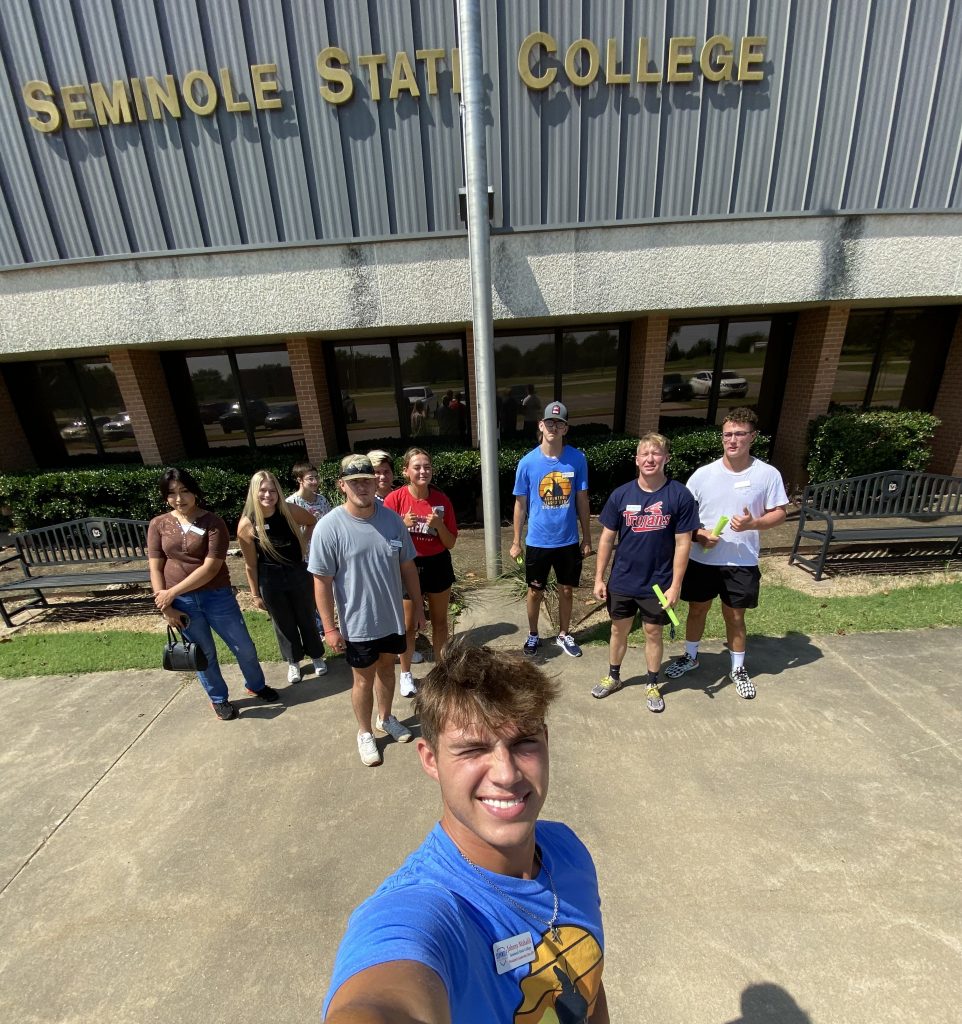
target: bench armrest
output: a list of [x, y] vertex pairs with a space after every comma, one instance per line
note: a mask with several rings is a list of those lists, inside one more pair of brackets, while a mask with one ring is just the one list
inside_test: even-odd
[[0, 566], [3, 566], [13, 562], [19, 562], [23, 571], [25, 577], [30, 577], [29, 567], [25, 563], [18, 552], [14, 554], [0, 559]]

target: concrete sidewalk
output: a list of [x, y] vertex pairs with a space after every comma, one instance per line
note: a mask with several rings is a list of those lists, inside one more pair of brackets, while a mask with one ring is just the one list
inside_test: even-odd
[[[960, 663], [962, 630], [750, 641], [749, 663], [760, 695], [748, 703], [723, 683], [728, 655], [708, 643], [700, 670], [665, 688], [666, 712], [648, 714], [638, 685], [598, 702], [587, 694], [607, 666], [606, 648], [592, 647], [578, 660], [548, 646], [546, 662], [565, 690], [551, 721], [553, 779], [546, 815], [568, 820], [593, 850], [599, 870], [606, 922], [606, 983], [614, 1021], [660, 1024], [956, 1023], [962, 1003], [962, 840]], [[272, 708], [242, 697], [238, 722], [216, 722], [197, 684], [162, 671], [2, 681], [0, 806], [0, 1019], [12, 1022], [316, 1022], [346, 914], [418, 843], [439, 814], [436, 786], [420, 772], [413, 746], [387, 745], [381, 769], [362, 768], [354, 744], [347, 666], [339, 659], [326, 677], [286, 686], [284, 664], [266, 667], [284, 702]], [[520, 647], [523, 615], [494, 587], [471, 610], [487, 641]], [[643, 653], [631, 649], [625, 675], [641, 680]]]

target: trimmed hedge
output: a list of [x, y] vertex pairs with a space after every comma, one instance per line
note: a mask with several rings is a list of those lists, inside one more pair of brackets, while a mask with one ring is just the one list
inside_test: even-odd
[[[0, 475], [0, 528], [19, 531], [90, 516], [105, 516], [148, 519], [167, 509], [155, 487], [161, 468], [124, 465]], [[288, 453], [242, 450], [201, 460], [183, 460], [178, 464], [192, 472], [204, 490], [208, 507], [224, 518], [233, 530], [241, 514], [251, 475], [260, 468], [273, 471], [284, 488], [295, 488], [289, 471], [297, 458]], [[591, 510], [598, 513], [612, 490], [636, 475], [634, 458], [638, 440], [633, 437], [581, 432], [572, 439], [585, 453], [589, 469]], [[422, 446], [432, 454], [436, 481], [452, 500], [460, 523], [475, 522], [481, 497], [480, 452], [446, 445], [440, 438], [427, 438]], [[720, 456], [720, 429], [702, 427], [695, 431], [679, 431], [673, 436], [669, 472], [684, 481], [695, 468]], [[519, 459], [533, 446], [520, 441], [499, 448], [499, 482], [502, 516], [509, 520], [512, 513], [514, 476]], [[318, 465], [321, 489], [334, 504], [340, 500], [335, 482], [339, 462], [336, 458]], [[767, 458], [768, 439], [760, 435], [753, 450], [762, 458]], [[395, 468], [400, 479], [400, 452], [395, 458]], [[373, 441], [366, 444], [365, 451], [382, 446]]]
[[809, 455], [807, 467], [810, 482], [814, 483], [898, 469], [920, 472], [925, 471], [930, 461], [932, 439], [940, 421], [933, 415], [925, 412], [878, 409], [864, 412], [842, 411], [829, 413], [812, 421], [809, 426]]

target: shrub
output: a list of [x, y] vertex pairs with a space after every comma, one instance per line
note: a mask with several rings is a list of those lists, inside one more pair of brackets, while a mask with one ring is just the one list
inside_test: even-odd
[[866, 412], [846, 411], [831, 413], [813, 420], [809, 426], [809, 455], [807, 469], [810, 481], [817, 482], [892, 470], [925, 471], [930, 459], [932, 438], [940, 421], [932, 414], [916, 411], [874, 410]]

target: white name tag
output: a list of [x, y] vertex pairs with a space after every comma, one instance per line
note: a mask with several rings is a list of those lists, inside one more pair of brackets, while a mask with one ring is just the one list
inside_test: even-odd
[[629, 504], [625, 506], [625, 511], [630, 512], [637, 512], [641, 511], [641, 505], [635, 504]]
[[574, 471], [563, 471], [560, 475], [564, 478], [568, 479], [572, 479], [575, 475]]
[[402, 549], [402, 541], [395, 539], [390, 539], [389, 543], [392, 548], [398, 549]]
[[735, 482], [733, 486], [736, 489], [746, 489], [751, 487], [751, 481], [749, 480]]
[[534, 944], [530, 932], [523, 932], [515, 936], [493, 943], [492, 947], [496, 969], [499, 975], [535, 960]]
[[188, 528], [187, 532], [193, 533], [199, 536], [204, 536], [206, 532], [204, 529], [192, 524]]

